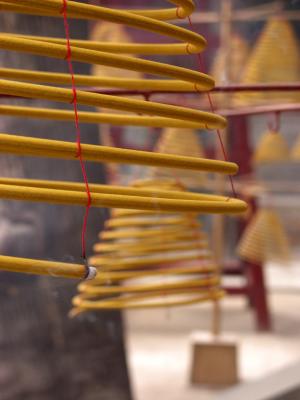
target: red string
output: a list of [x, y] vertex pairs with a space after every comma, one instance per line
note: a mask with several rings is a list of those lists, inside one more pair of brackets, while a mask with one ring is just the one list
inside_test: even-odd
[[74, 117], [76, 132], [76, 137], [77, 149], [76, 156], [79, 160], [86, 191], [87, 197], [87, 202], [83, 222], [81, 234], [82, 259], [86, 260], [86, 233], [88, 217], [91, 204], [91, 195], [84, 162], [82, 157], [81, 138], [81, 133], [79, 124], [79, 120], [77, 102], [77, 92], [75, 82], [74, 71], [72, 61], [72, 53], [70, 41], [70, 30], [67, 15], [67, 0], [62, 0], [63, 4], [60, 13], [63, 15], [65, 32], [67, 49], [66, 57], [65, 58], [68, 64], [69, 71], [71, 76], [71, 80], [73, 96], [71, 103], [74, 109]]
[[[225, 147], [223, 142], [221, 133], [220, 129], [216, 129], [216, 130], [221, 148], [223, 155], [225, 161], [228, 161], [228, 159]], [[204, 62], [200, 53], [197, 53], [196, 55], [198, 62], [199, 68], [199, 72], [205, 71], [205, 67]], [[210, 107], [212, 112], [215, 112], [215, 110], [210, 92], [206, 92]], [[229, 177], [232, 192], [234, 197], [237, 197], [236, 192], [234, 185], [233, 178], [230, 174]], [[196, 31], [192, 22], [190, 16], [188, 16], [188, 19], [190, 27], [195, 33]], [[198, 88], [197, 90], [197, 85], [195, 85], [195, 89], [199, 92]], [[188, 44], [187, 47], [187, 53], [190, 54], [188, 50]]]

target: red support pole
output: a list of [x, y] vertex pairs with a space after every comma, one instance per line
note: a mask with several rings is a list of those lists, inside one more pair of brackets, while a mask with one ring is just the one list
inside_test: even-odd
[[[262, 264], [258, 264], [240, 261], [235, 269], [237, 274], [244, 276], [245, 282], [244, 286], [238, 291], [234, 291], [233, 288], [228, 288], [228, 294], [242, 294], [247, 297], [252, 308], [255, 314], [256, 328], [259, 331], [270, 331], [272, 328], [271, 318], [267, 300], [267, 289], [265, 283], [264, 273]], [[252, 172], [251, 158], [252, 154], [249, 142], [249, 132], [246, 116], [239, 116], [231, 119], [229, 132], [230, 148], [231, 150], [230, 159], [238, 163], [240, 174], [248, 174]], [[241, 219], [238, 225], [239, 237], [241, 235], [246, 226], [251, 220], [257, 209], [255, 198], [250, 198], [248, 201], [250, 209], [250, 214], [248, 220]]]
[[244, 175], [250, 173], [252, 169], [251, 164], [252, 151], [249, 143], [248, 126], [248, 119], [244, 116], [240, 116], [231, 119], [230, 130], [231, 128], [232, 134], [230, 135], [231, 147], [232, 150], [230, 156], [230, 160], [237, 163], [239, 166], [239, 175]]
[[265, 280], [263, 267], [261, 264], [251, 263], [244, 263], [243, 267], [245, 268], [246, 275], [248, 279], [248, 285], [252, 306], [255, 311], [256, 329], [259, 331], [270, 331], [272, 327], [271, 319], [268, 305], [267, 296], [267, 289], [265, 284]]

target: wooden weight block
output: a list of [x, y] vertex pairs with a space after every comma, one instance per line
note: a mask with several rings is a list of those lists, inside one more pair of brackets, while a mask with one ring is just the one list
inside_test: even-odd
[[236, 344], [231, 340], [221, 337], [197, 335], [192, 340], [192, 356], [191, 375], [190, 379], [192, 384], [199, 384], [224, 386], [233, 385], [238, 382], [238, 366], [237, 357], [238, 353]]

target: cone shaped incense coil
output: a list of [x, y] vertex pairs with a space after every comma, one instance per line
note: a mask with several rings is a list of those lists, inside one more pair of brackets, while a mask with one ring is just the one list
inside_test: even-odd
[[[212, 64], [211, 71], [212, 76], [214, 76], [218, 85], [224, 85], [232, 83], [240, 83], [241, 81], [243, 72], [248, 60], [250, 51], [247, 41], [237, 34], [233, 34], [231, 38], [229, 50], [224, 50], [221, 46], [218, 50]], [[232, 95], [228, 94], [216, 93], [217, 94], [212, 94], [215, 105], [216, 104], [220, 107], [228, 107], [232, 99]]]
[[[242, 83], [246, 84], [265, 83], [288, 82], [296, 82], [300, 80], [300, 56], [298, 40], [291, 24], [286, 20], [274, 17], [270, 19], [266, 24], [253, 50], [243, 75]], [[299, 94], [285, 92], [257, 93], [241, 93], [236, 95], [236, 101], [240, 103], [271, 101], [299, 101]]]
[[[156, 147], [154, 151], [167, 154], [179, 154], [187, 156], [202, 157], [204, 156], [204, 152], [196, 131], [189, 129], [168, 128], [163, 131]], [[154, 168], [151, 172], [155, 178], [172, 178], [176, 177], [183, 186], [195, 188], [205, 185], [206, 177], [204, 173], [196, 173], [192, 171], [173, 170], [167, 169], [161, 170], [163, 169]]]
[[269, 261], [274, 261], [284, 263], [288, 262], [290, 258], [290, 252], [287, 235], [281, 222], [279, 217], [275, 211], [264, 208], [261, 208], [256, 214], [246, 229], [239, 243], [237, 251], [241, 258], [251, 262], [260, 263], [265, 263]]
[[289, 160], [289, 149], [287, 144], [284, 138], [280, 132], [266, 131], [262, 136], [255, 150], [253, 157], [253, 163], [257, 165], [259, 164], [268, 163], [283, 162]]
[[295, 146], [294, 144], [293, 149], [291, 153], [291, 159], [295, 161], [300, 161], [300, 135], [296, 141]]
[[164, 152], [170, 154], [176, 154], [187, 155], [195, 157], [202, 157], [205, 155], [198, 137], [195, 131], [188, 129], [182, 129], [170, 128], [164, 130], [157, 146], [157, 152]]
[[[94, 246], [95, 256], [90, 259], [90, 263], [104, 274], [98, 273], [99, 281], [89, 284], [79, 286], [79, 294], [74, 299], [73, 303], [77, 312], [90, 309], [115, 308], [134, 308], [166, 306], [185, 304], [219, 298], [222, 292], [219, 288], [220, 281], [217, 270], [208, 247], [207, 238], [195, 216], [188, 214], [178, 214], [168, 215], [160, 214], [158, 209], [156, 214], [118, 214], [112, 213], [112, 217], [107, 221], [105, 230], [99, 236], [102, 240]], [[156, 187], [159, 182], [146, 180], [133, 184], [142, 187]], [[176, 181], [168, 180], [168, 188], [178, 189]], [[161, 182], [164, 188], [166, 181]], [[115, 286], [115, 282], [119, 282], [119, 286]], [[114, 277], [113, 283], [109, 280]]]

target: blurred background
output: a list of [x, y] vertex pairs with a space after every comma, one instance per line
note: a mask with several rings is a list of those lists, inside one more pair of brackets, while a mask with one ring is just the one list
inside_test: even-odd
[[[211, 96], [216, 112], [228, 118], [228, 127], [222, 136], [229, 160], [239, 163], [240, 170], [234, 181], [236, 192], [251, 205], [244, 217], [201, 216], [201, 221], [209, 239], [209, 245], [222, 271], [222, 280], [226, 295], [221, 307], [221, 332], [219, 340], [232, 350], [233, 357], [226, 368], [235, 370], [232, 382], [219, 382], [217, 365], [223, 360], [197, 355], [198, 346], [212, 341], [212, 305], [208, 303], [185, 307], [130, 311], [87, 312], [72, 319], [68, 318], [71, 300], [76, 291], [76, 283], [47, 277], [36, 277], [0, 272], [0, 400], [7, 400], [66, 400], [153, 399], [158, 396], [167, 400], [219, 399], [284, 400], [300, 399], [300, 254], [299, 183], [300, 163], [300, 0], [204, 0], [195, 2], [196, 11], [191, 18], [192, 27], [187, 19], [177, 21], [178, 25], [194, 30], [207, 38], [208, 46], [203, 53], [201, 70], [210, 73], [216, 79], [216, 89]], [[0, 200], [0, 254], [80, 263], [80, 236], [83, 214], [82, 208]], [[194, 144], [175, 144], [177, 133], [158, 128], [124, 127], [103, 124], [98, 126], [81, 123], [81, 130], [84, 143], [110, 145], [120, 147], [223, 159], [224, 155], [216, 132], [196, 131], [192, 133]], [[68, 161], [1, 155], [1, 176], [82, 181], [81, 172], [77, 161]], [[161, 38], [154, 34], [101, 21], [91, 22], [73, 19], [70, 23], [71, 38], [119, 42], [161, 42]], [[70, 141], [74, 141], [74, 123], [1, 116], [2, 132]], [[10, 13], [3, 13], [0, 17], [2, 32], [65, 37], [63, 20]], [[86, 164], [89, 182], [127, 185], [137, 179], [161, 176], [161, 171], [137, 166]], [[67, 62], [1, 50], [0, 67], [26, 68], [47, 71], [68, 72]], [[232, 195], [230, 182], [210, 176], [186, 175], [177, 172], [181, 182], [191, 190], [220, 191]], [[196, 93], [151, 93], [151, 100], [210, 110], [207, 95]], [[108, 209], [91, 209], [87, 234], [88, 254], [92, 255], [97, 236], [109, 216]], [[92, 4], [121, 9], [163, 8], [168, 3], [161, 0], [146, 3], [136, 0], [92, 0]], [[75, 73], [123, 77], [124, 71], [105, 67], [74, 63]], [[196, 55], [179, 56], [144, 56], [159, 61], [200, 70]], [[211, 374], [217, 378], [206, 381], [197, 376], [197, 356], [207, 365], [214, 360]], [[67, 108], [71, 106], [35, 100], [9, 99], [9, 104]], [[142, 77], [137, 72], [127, 77]], [[8, 104], [8, 99], [0, 99], [1, 104]]]

